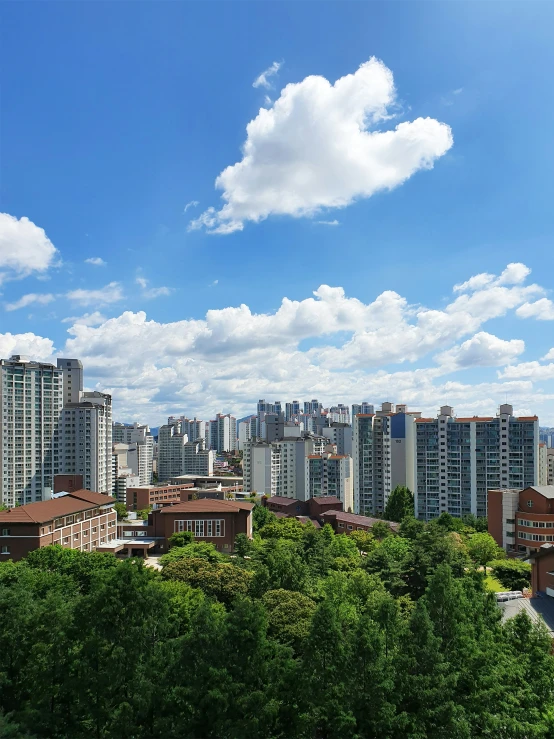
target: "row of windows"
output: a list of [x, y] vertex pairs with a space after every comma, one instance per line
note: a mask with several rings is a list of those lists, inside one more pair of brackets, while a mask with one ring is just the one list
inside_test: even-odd
[[518, 521], [518, 525], [533, 528], [554, 528], [554, 521], [548, 521], [547, 522], [541, 521], [534, 521], [519, 519]]
[[525, 532], [518, 532], [518, 538], [527, 540], [543, 542], [548, 541], [553, 541], [554, 537], [553, 535], [545, 535], [533, 534]]
[[201, 519], [199, 520], [176, 520], [174, 524], [174, 531], [177, 532], [189, 531], [193, 533], [196, 538], [209, 537], [223, 537], [225, 534], [225, 523], [224, 519]]

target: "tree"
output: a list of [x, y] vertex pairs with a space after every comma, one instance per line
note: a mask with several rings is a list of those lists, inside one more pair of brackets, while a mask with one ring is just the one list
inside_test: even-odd
[[503, 550], [499, 548], [493, 537], [487, 533], [475, 533], [470, 536], [468, 544], [468, 551], [470, 556], [477, 564], [486, 568], [487, 564], [496, 558], [499, 558], [499, 554], [504, 555]]
[[175, 580], [189, 583], [193, 587], [199, 588], [207, 595], [215, 597], [223, 603], [229, 604], [238, 596], [247, 594], [253, 576], [251, 572], [227, 563], [212, 563], [205, 559], [187, 557], [167, 563], [162, 570], [162, 578], [169, 580]]
[[370, 531], [358, 530], [353, 530], [349, 536], [350, 539], [355, 543], [357, 547], [360, 552], [368, 552], [374, 547], [376, 542], [374, 537]]
[[194, 541], [181, 547], [177, 546], [171, 548], [169, 552], [163, 555], [160, 559], [160, 564], [164, 566], [172, 562], [187, 558], [199, 558], [204, 559], [212, 563], [227, 561], [228, 557], [218, 551], [212, 543], [201, 541]]
[[376, 521], [371, 528], [371, 533], [376, 540], [381, 540], [391, 535], [391, 529], [389, 525], [386, 521]]
[[522, 590], [530, 586], [531, 568], [531, 564], [515, 559], [506, 559], [502, 560], [495, 560], [490, 563], [494, 575], [507, 590]]
[[253, 532], [259, 532], [259, 530], [271, 521], [275, 520], [276, 516], [265, 506], [260, 504], [256, 504], [254, 508], [252, 513], [253, 521]]
[[296, 652], [300, 650], [304, 641], [309, 634], [312, 618], [317, 606], [314, 601], [301, 593], [282, 589], [267, 591], [263, 596], [262, 600], [267, 610], [269, 622], [269, 634], [282, 643], [293, 647]]
[[119, 520], [127, 518], [128, 513], [127, 512], [127, 508], [125, 504], [120, 502], [116, 502], [113, 507], [117, 514], [117, 519]]
[[168, 541], [170, 547], [184, 547], [188, 544], [191, 544], [194, 540], [194, 534], [190, 531], [183, 531], [181, 532], [175, 532], [170, 536]]
[[405, 517], [415, 517], [414, 506], [414, 497], [412, 492], [405, 486], [398, 485], [391, 493], [386, 504], [383, 516], [385, 520], [393, 521], [400, 523]]
[[[268, 521], [259, 531], [260, 536], [264, 539], [290, 539], [300, 541], [303, 537], [306, 525], [301, 523], [297, 518], [278, 518], [274, 516], [272, 520]], [[313, 526], [310, 521], [310, 526]]]
[[246, 534], [242, 533], [236, 534], [234, 548], [235, 552], [238, 556], [243, 558], [248, 555], [252, 550], [252, 543]]

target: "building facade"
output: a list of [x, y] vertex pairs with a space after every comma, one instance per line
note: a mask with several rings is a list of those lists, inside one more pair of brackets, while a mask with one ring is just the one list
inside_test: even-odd
[[20, 355], [14, 355], [8, 360], [0, 359], [0, 502], [9, 507], [40, 501], [49, 497], [53, 488], [54, 476], [59, 470], [60, 423], [63, 404], [63, 373], [54, 365], [32, 361]]
[[88, 552], [100, 549], [116, 538], [116, 514], [113, 508], [115, 499], [85, 489], [71, 493], [63, 493], [48, 500], [24, 505], [0, 512], [0, 562], [11, 560], [18, 561], [37, 548], [57, 544], [65, 548]]
[[158, 433], [158, 457], [157, 464], [159, 481], [163, 481], [176, 476], [183, 474], [183, 450], [184, 446], [188, 441], [188, 436], [182, 432], [182, 425], [180, 420], [175, 420], [174, 422], [160, 427]]
[[307, 472], [307, 499], [329, 496], [335, 497], [341, 501], [345, 511], [353, 512], [353, 486], [352, 461], [351, 456], [326, 453], [321, 454], [309, 455], [306, 462]]
[[524, 489], [491, 489], [488, 493], [488, 530], [500, 546], [510, 553], [529, 554], [539, 549], [543, 544], [554, 542], [554, 486], [529, 486]]
[[85, 488], [100, 493], [112, 495], [112, 403], [110, 395], [94, 391], [81, 393], [81, 400], [77, 403], [68, 403], [63, 408], [59, 449], [60, 462], [59, 471], [64, 474], [79, 474], [83, 476]]
[[522, 488], [536, 484], [538, 477], [538, 417], [514, 417], [512, 405], [501, 405], [497, 417], [456, 418], [450, 406], [442, 406], [436, 419], [416, 419], [417, 479], [415, 493], [417, 517], [427, 520], [435, 518], [445, 511], [457, 517], [467, 514], [487, 516], [487, 493], [489, 489], [504, 488]]
[[215, 451], [207, 449], [204, 439], [198, 439], [195, 441], [189, 441], [183, 445], [183, 470], [182, 474], [190, 474], [202, 476], [213, 476]]
[[218, 452], [232, 452], [236, 450], [237, 440], [237, 431], [236, 418], [229, 414], [217, 414], [215, 420], [210, 421], [210, 448]]

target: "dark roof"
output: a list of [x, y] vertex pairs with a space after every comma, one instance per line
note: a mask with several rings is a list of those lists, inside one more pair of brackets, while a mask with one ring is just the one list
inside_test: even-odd
[[315, 528], [321, 528], [321, 526], [318, 520], [317, 519], [306, 516], [300, 515], [302, 516], [297, 516], [296, 519], [300, 521], [303, 524], [307, 524], [309, 521], [313, 524]]
[[31, 503], [0, 512], [0, 523], [43, 523], [58, 517], [69, 515], [82, 511], [92, 509], [98, 506], [117, 503], [113, 497], [86, 490], [78, 490], [50, 500]]
[[234, 500], [228, 501], [215, 499], [205, 498], [202, 499], [187, 501], [164, 507], [159, 511], [161, 514], [178, 513], [238, 513], [240, 509], [250, 511], [254, 508], [254, 504]]
[[533, 490], [542, 496], [549, 499], [554, 499], [554, 485], [548, 485], [544, 486], [528, 486], [523, 492], [528, 489], [532, 489]]
[[543, 545], [536, 551], [531, 553], [528, 558], [529, 560], [533, 560], [537, 558], [541, 558], [545, 556], [554, 556], [554, 544], [548, 543]]
[[342, 506], [342, 501], [338, 497], [334, 496], [319, 496], [311, 498], [316, 504], [333, 504], [331, 505], [341, 504]]
[[391, 529], [395, 530], [398, 528], [399, 524], [381, 519], [334, 510], [330, 510], [322, 513], [321, 518], [328, 518], [332, 517], [339, 521], [341, 521], [358, 525], [371, 526], [380, 521], [389, 525]]
[[272, 496], [266, 500], [266, 505], [272, 504], [281, 505], [290, 505], [303, 502], [295, 498], [291, 498], [283, 496]]

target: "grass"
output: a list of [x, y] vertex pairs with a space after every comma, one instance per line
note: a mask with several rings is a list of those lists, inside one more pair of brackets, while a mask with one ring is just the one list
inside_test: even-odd
[[505, 592], [506, 588], [504, 588], [500, 582], [496, 578], [489, 574], [486, 575], [485, 581], [485, 585], [487, 589], [493, 592]]

